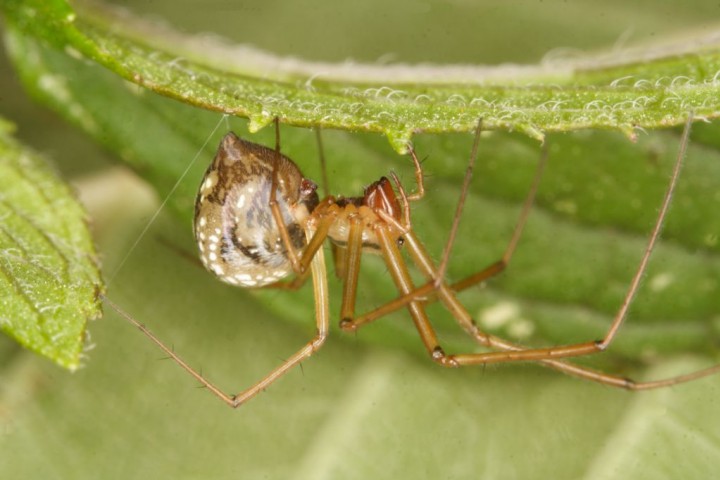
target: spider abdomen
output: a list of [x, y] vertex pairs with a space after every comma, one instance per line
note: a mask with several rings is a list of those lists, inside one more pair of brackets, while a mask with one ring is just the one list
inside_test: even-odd
[[315, 185], [304, 177], [296, 165], [286, 157], [271, 149], [243, 140], [229, 132], [224, 138], [212, 163], [206, 172], [198, 194], [195, 209], [195, 234], [202, 264], [224, 282], [245, 287], [261, 287], [275, 282], [287, 276], [292, 270], [287, 248], [282, 239], [271, 208], [272, 175], [276, 175], [276, 189], [275, 200], [294, 249], [300, 253], [306, 244], [304, 226], [307, 217], [317, 204]]

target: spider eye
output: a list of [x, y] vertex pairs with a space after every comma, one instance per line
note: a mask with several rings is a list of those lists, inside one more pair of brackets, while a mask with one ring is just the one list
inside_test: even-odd
[[404, 245], [405, 241], [406, 240], [402, 237], [398, 237], [397, 241], [397, 245], [400, 247], [402, 247]]

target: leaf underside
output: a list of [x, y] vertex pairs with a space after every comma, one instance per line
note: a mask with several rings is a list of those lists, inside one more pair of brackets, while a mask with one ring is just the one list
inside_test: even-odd
[[98, 266], [84, 211], [74, 198], [69, 188], [60, 181], [50, 169], [44, 159], [19, 145], [6, 130], [0, 133], [0, 251], [0, 328], [24, 346], [49, 358], [61, 366], [71, 369], [78, 367], [84, 345], [86, 320], [100, 316], [100, 303], [96, 297], [101, 288]]
[[285, 124], [384, 133], [396, 150], [402, 153], [414, 132], [472, 132], [481, 117], [486, 128], [523, 132], [541, 140], [545, 132], [591, 128], [618, 129], [633, 137], [636, 128], [665, 127], [682, 124], [691, 110], [697, 118], [715, 118], [720, 110], [720, 84], [716, 78], [720, 68], [720, 54], [713, 44], [678, 51], [670, 49], [620, 56], [530, 67], [482, 69], [452, 67], [386, 68], [384, 77], [371, 67], [356, 65], [347, 72], [313, 75], [306, 66], [244, 51], [230, 51], [208, 40], [185, 37], [169, 30], [151, 26], [136, 18], [114, 14], [108, 8], [79, 8], [76, 12], [62, 0], [5, 0], [8, 18], [21, 30], [70, 53], [90, 58], [131, 82], [189, 104], [250, 119], [250, 130], [257, 130], [277, 118]]

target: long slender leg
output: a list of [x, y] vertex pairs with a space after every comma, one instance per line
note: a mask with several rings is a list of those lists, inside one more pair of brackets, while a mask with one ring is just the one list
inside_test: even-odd
[[[548, 348], [527, 348], [480, 331], [468, 313], [458, 301], [448, 286], [443, 283], [425, 286], [426, 290], [431, 291], [435, 287], [438, 297], [465, 330], [482, 345], [500, 350], [496, 352], [450, 355], [446, 355], [438, 343], [436, 335], [425, 313], [423, 304], [414, 293], [423, 289], [414, 289], [405, 264], [387, 229], [378, 229], [378, 236], [388, 268], [406, 304], [425, 346], [435, 361], [445, 366], [455, 366], [518, 361], [538, 361], [545, 365], [572, 375], [609, 385], [634, 390], [652, 389], [676, 384], [704, 377], [720, 371], [720, 364], [689, 374], [651, 382], [638, 382], [575, 365], [557, 359], [590, 354], [601, 351], [612, 341], [627, 313], [628, 306], [633, 299], [655, 243], [659, 235], [662, 223], [669, 207], [675, 185], [679, 174], [687, 143], [692, 116], [690, 116], [683, 135], [676, 165], [656, 223], [641, 262], [616, 317], [603, 340]], [[404, 236], [414, 261], [431, 281], [438, 277], [437, 270], [424, 249], [412, 231], [406, 231]]]
[[335, 244], [331, 242], [331, 251], [335, 274], [336, 278], [340, 279], [344, 278], [346, 274], [345, 270], [347, 266], [347, 248], [338, 248]]
[[275, 284], [275, 288], [296, 288], [303, 283], [306, 277], [306, 273], [314, 253], [311, 249], [306, 247], [300, 255], [298, 253], [292, 243], [288, 230], [286, 226], [276, 198], [279, 183], [278, 176], [278, 162], [280, 158], [280, 143], [279, 120], [276, 116], [274, 121], [275, 125], [276, 142], [275, 151], [276, 156], [273, 168], [269, 204], [273, 218], [278, 228], [281, 239], [286, 249], [289, 260], [294, 271], [298, 277], [296, 282], [289, 284], [279, 282]]
[[[442, 285], [438, 294], [440, 299], [453, 314], [464, 329], [483, 345], [509, 351], [451, 356], [460, 365], [482, 364], [496, 362], [538, 360], [547, 365], [573, 375], [615, 386], [636, 390], [657, 388], [676, 384], [704, 377], [720, 371], [720, 364], [688, 374], [656, 381], [637, 382], [559, 361], [553, 359], [590, 354], [604, 350], [612, 341], [627, 315], [627, 311], [636, 293], [668, 210], [681, 168], [687, 144], [692, 118], [690, 114], [683, 133], [676, 163], [656, 223], [637, 271], [632, 280], [625, 298], [615, 318], [603, 340], [543, 349], [527, 349], [494, 336], [480, 332], [469, 315], [446, 286]], [[408, 246], [416, 262], [429, 278], [434, 278], [434, 269], [430, 259], [415, 236], [406, 234]]]
[[322, 133], [321, 127], [316, 127], [315, 131], [316, 137], [316, 141], [318, 150], [318, 154], [321, 167], [321, 176], [322, 180], [323, 196], [326, 197], [329, 195], [329, 183], [327, 175], [326, 161], [324, 153], [324, 150], [322, 138]]
[[292, 243], [276, 198], [278, 184], [277, 171], [277, 162], [275, 162], [272, 175], [271, 192], [270, 190], [269, 205], [273, 218], [278, 228], [281, 239], [286, 249], [293, 270], [297, 275], [301, 275], [307, 270], [308, 261], [302, 262], [301, 260], [302, 256], [309, 260], [310, 256], [305, 255], [299, 256]]
[[[463, 356], [457, 358], [458, 362], [465, 364], [481, 364], [493, 362], [522, 361], [572, 357], [586, 355], [603, 351], [609, 346], [626, 318], [629, 307], [636, 295], [642, 277], [647, 267], [651, 255], [661, 230], [666, 215], [669, 208], [685, 154], [693, 115], [689, 115], [681, 140], [681, 144], [668, 188], [664, 197], [656, 222], [637, 270], [631, 281], [625, 297], [614, 319], [604, 337], [600, 340], [546, 348], [536, 348], [513, 352], [493, 352]], [[420, 244], [414, 236], [406, 235], [410, 249], [417, 262], [419, 259], [419, 252]], [[435, 275], [434, 270], [431, 265], [424, 268], [425, 275]], [[441, 301], [448, 296], [447, 289], [440, 288]]]
[[[322, 135], [322, 128], [318, 126], [315, 130], [319, 161], [321, 169], [321, 173], [323, 197], [329, 197], [329, 183], [327, 173], [327, 166]], [[333, 263], [335, 266], [335, 274], [337, 278], [342, 279], [345, 275], [343, 267], [348, 262], [344, 257], [346, 250], [337, 246], [336, 244], [330, 242], [330, 246], [332, 254]]]
[[[278, 185], [278, 174], [276, 161], [272, 174], [272, 182], [269, 200], [269, 204], [274, 221], [278, 226], [281, 239], [285, 247], [296, 278], [291, 282], [277, 282], [268, 288], [296, 289], [304, 283], [308, 274], [308, 268], [315, 252], [320, 248], [327, 234], [328, 225], [318, 242], [310, 242], [300, 254], [296, 251], [292, 243], [276, 198]], [[323, 189], [327, 195], [328, 184], [321, 132], [318, 128], [316, 135], [323, 179]], [[275, 121], [276, 133], [276, 147], [275, 152], [278, 159], [280, 155], [280, 143], [279, 122], [276, 117]], [[312, 240], [319, 240], [320, 228]]]
[[[479, 143], [482, 130], [482, 118], [480, 118], [477, 125], [470, 157], [464, 178], [458, 203], [448, 239], [444, 248], [439, 268], [433, 270], [433, 277], [429, 283], [413, 290], [408, 292], [402, 292], [401, 296], [370, 312], [342, 325], [345, 330], [355, 330], [361, 326], [405, 306], [412, 301], [417, 299], [430, 300], [427, 296], [439, 288], [443, 282], [450, 254], [459, 225], [478, 153]], [[547, 159], [547, 149], [544, 148], [533, 182], [523, 206], [520, 217], [502, 259], [492, 264], [480, 271], [458, 282], [456, 291], [462, 290], [498, 274], [506, 268], [513, 254], [522, 232], [535, 197], [543, 169]], [[404, 210], [408, 209], [407, 198], [402, 187], [397, 185], [402, 197]], [[415, 152], [410, 150], [415, 162], [419, 166]], [[404, 228], [409, 231], [411, 227], [408, 219]]]
[[[504, 271], [509, 265], [525, 227], [531, 208], [534, 203], [536, 195], [548, 157], [548, 151], [545, 145], [537, 166], [532, 183], [509, 242], [501, 259], [495, 262], [481, 270], [450, 286], [454, 291], [458, 292], [480, 283]], [[353, 331], [362, 326], [406, 306], [411, 300], [422, 299], [427, 302], [435, 301], [434, 292], [437, 288], [434, 280], [430, 280], [427, 284], [418, 287], [406, 295], [402, 295], [391, 301], [342, 325], [344, 330]], [[437, 278], [443, 278], [437, 272]], [[471, 158], [476, 157], [472, 154]]]
[[[414, 288], [410, 275], [399, 251], [387, 227], [381, 227], [376, 230], [382, 253], [389, 271], [399, 291], [404, 294], [410, 293]], [[415, 326], [419, 333], [422, 341], [431, 357], [445, 366], [458, 366], [448, 362], [449, 358], [443, 353], [434, 330], [425, 312], [424, 306], [421, 301], [413, 300], [408, 303], [407, 307]]]
[[[502, 351], [489, 353], [509, 356], [503, 360], [494, 359], [488, 362], [479, 362], [467, 361], [466, 358], [475, 356], [480, 357], [486, 354], [446, 355], [438, 344], [434, 333], [420, 333], [428, 351], [432, 348], [432, 358], [441, 365], [453, 367], [481, 363], [496, 363], [521, 360], [516, 355], [522, 352], [526, 347], [519, 345], [480, 331], [469, 314], [447, 286], [443, 285], [438, 293], [440, 299], [467, 333], [471, 335], [479, 344]], [[694, 380], [720, 372], [720, 365], [716, 365], [691, 373], [670, 378], [653, 381], [639, 382], [620, 376], [609, 374], [556, 359], [547, 358], [527, 358], [522, 360], [536, 360], [543, 365], [576, 377], [628, 390], [645, 390], [664, 387]], [[432, 266], [430, 258], [414, 236], [405, 238], [409, 240], [408, 247], [412, 250], [416, 250], [415, 246], [421, 246], [418, 265], [424, 270], [423, 266]], [[387, 263], [391, 273], [396, 270], [406, 271], [398, 252], [395, 256], [397, 261]], [[424, 309], [421, 315], [413, 316], [417, 326], [416, 317], [425, 323]], [[422, 326], [424, 331], [433, 329], [428, 322]], [[387, 245], [387, 249], [397, 248], [392, 245]], [[399, 286], [399, 290], [407, 289]]]
[[[422, 302], [416, 300], [408, 302], [408, 310], [420, 335], [422, 341], [433, 360], [447, 367], [456, 367], [469, 364], [466, 362], [457, 362], [458, 358], [462, 359], [467, 355], [446, 355], [439, 343], [435, 332], [425, 312]], [[494, 352], [492, 353], [511, 354], [517, 352], [522, 348], [504, 340], [480, 332], [470, 316], [464, 308], [457, 300], [447, 286], [441, 284], [440, 291], [440, 299], [456, 318], [463, 328], [484, 346], [500, 348], [512, 352]], [[388, 269], [400, 293], [409, 294], [414, 288], [410, 275], [399, 251], [387, 229], [377, 229], [377, 234]], [[412, 251], [419, 250], [421, 254], [414, 253], [427, 265], [431, 265], [429, 258], [422, 247], [414, 236], [410, 235]], [[570, 369], [577, 373], [583, 368], [570, 365]], [[562, 362], [548, 360], [548, 364], [566, 365]], [[431, 276], [432, 272], [426, 272], [426, 276]]]
[[449, 260], [449, 257], [454, 243], [460, 220], [469, 189], [475, 162], [477, 158], [479, 144], [482, 128], [482, 118], [479, 118], [470, 157], [464, 178], [460, 196], [459, 198], [448, 239], [444, 248], [439, 266], [436, 273], [437, 275], [434, 279], [434, 285], [438, 288], [444, 280]]
[[361, 259], [362, 240], [363, 226], [361, 222], [361, 218], [357, 215], [352, 215], [348, 217], [348, 222], [350, 226], [347, 244], [347, 248], [345, 249], [343, 271], [343, 290], [341, 310], [341, 326], [345, 319], [350, 319], [354, 317], [357, 290]]
[[273, 123], [274, 121], [275, 129], [275, 151], [278, 155], [279, 154], [281, 150], [281, 145], [279, 127], [279, 117], [275, 117]]
[[[103, 300], [115, 310], [123, 318], [140, 330], [181, 367], [205, 387], [229, 406], [236, 408], [255, 396], [303, 360], [309, 357], [323, 345], [329, 330], [329, 303], [325, 264], [323, 252], [319, 250], [313, 258], [311, 265], [314, 289], [316, 325], [317, 329], [316, 335], [300, 349], [265, 377], [247, 389], [235, 395], [228, 394], [205, 378], [158, 338], [146, 327], [140, 323], [103, 295]], [[309, 241], [313, 232], [307, 230], [306, 235]]]
[[500, 260], [490, 265], [484, 269], [461, 280], [452, 284], [451, 287], [454, 291], [458, 292], [480, 283], [500, 273], [506, 269], [509, 264], [521, 237], [538, 190], [544, 169], [547, 163], [549, 150], [547, 141], [543, 145], [540, 159], [529, 191], [524, 203], [519, 217], [510, 240], [503, 255]]

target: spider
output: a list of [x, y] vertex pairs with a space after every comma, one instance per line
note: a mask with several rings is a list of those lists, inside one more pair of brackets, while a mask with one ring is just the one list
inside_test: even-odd
[[[482, 124], [478, 121], [474, 142], [450, 232], [437, 266], [412, 228], [410, 204], [423, 198], [425, 191], [422, 167], [412, 146], [407, 147], [415, 169], [416, 192], [408, 193], [393, 172], [368, 186], [361, 197], [318, 197], [316, 184], [304, 176], [292, 160], [280, 153], [279, 129], [276, 120], [276, 145], [274, 149], [240, 139], [232, 131], [224, 137], [203, 179], [196, 199], [194, 229], [202, 263], [223, 282], [243, 287], [295, 289], [312, 275], [317, 330], [314, 337], [263, 379], [235, 395], [226, 393], [190, 366], [143, 325], [106, 299], [124, 318], [138, 328], [193, 377], [230, 407], [238, 407], [265, 389], [276, 380], [322, 347], [328, 335], [330, 318], [327, 274], [323, 245], [328, 239], [333, 247], [336, 271], [343, 283], [340, 317], [341, 330], [353, 331], [398, 309], [406, 308], [431, 359], [445, 368], [506, 362], [533, 361], [567, 374], [604, 384], [631, 390], [643, 390], [669, 386], [703, 377], [720, 371], [720, 365], [667, 379], [640, 382], [570, 363], [565, 359], [601, 352], [611, 345], [626, 317], [648, 263], [669, 207], [685, 154], [692, 118], [690, 113], [684, 129], [674, 169], [655, 224], [640, 262], [619, 308], [604, 337], [600, 340], [540, 348], [525, 347], [481, 331], [455, 294], [499, 274], [508, 266], [521, 235], [536, 194], [548, 152], [545, 146], [514, 232], [500, 260], [456, 283], [447, 284], [445, 275], [476, 160]], [[381, 255], [399, 293], [397, 298], [363, 315], [355, 315], [355, 303], [362, 252]], [[489, 352], [449, 354], [442, 349], [425, 309], [427, 303], [440, 301], [465, 332]], [[414, 285], [402, 249], [406, 249], [411, 262], [427, 280], [423, 285]], [[292, 273], [296, 276], [288, 284], [280, 281]]]

